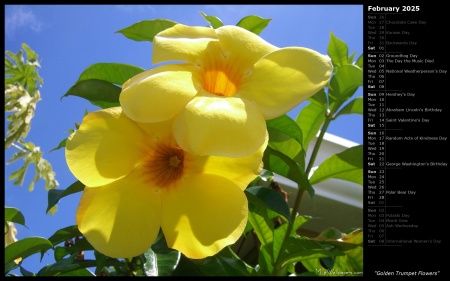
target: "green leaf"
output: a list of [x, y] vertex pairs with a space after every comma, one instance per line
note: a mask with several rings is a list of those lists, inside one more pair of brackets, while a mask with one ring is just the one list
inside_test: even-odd
[[328, 109], [328, 100], [327, 96], [325, 92], [325, 88], [320, 89], [318, 92], [308, 99], [310, 102], [314, 102], [323, 107], [324, 110]]
[[263, 157], [264, 168], [287, 178], [292, 180], [297, 183], [299, 188], [306, 190], [312, 197], [314, 194], [314, 190], [309, 182], [307, 177], [302, 167], [301, 167], [294, 161], [291, 158], [280, 152], [275, 150], [268, 146], [265, 151]]
[[58, 203], [60, 199], [69, 195], [72, 194], [83, 191], [85, 187], [86, 186], [79, 181], [76, 181], [66, 189], [64, 190], [56, 189], [52, 189], [48, 191], [48, 204], [47, 208], [46, 213], [54, 206]]
[[335, 115], [334, 119], [335, 119], [341, 115], [348, 114], [358, 114], [363, 115], [363, 108], [364, 104], [363, 97], [358, 97], [352, 100], [346, 105]]
[[365, 55], [361, 54], [356, 61], [355, 64], [356, 65], [362, 69], [364, 68], [364, 56]]
[[258, 35], [266, 28], [271, 19], [261, 17], [253, 15], [249, 15], [241, 19], [236, 25], [254, 33]]
[[127, 37], [127, 38], [131, 39], [135, 41], [147, 41], [152, 42], [155, 35], [162, 31], [175, 25], [177, 22], [165, 19], [158, 19], [154, 20], [148, 20], [139, 22], [115, 32], [120, 33]]
[[270, 209], [282, 216], [285, 217], [288, 222], [291, 223], [290, 211], [287, 203], [281, 194], [273, 189], [267, 187], [259, 186], [250, 187], [245, 190], [245, 192], [249, 201], [264, 208]]
[[62, 98], [71, 95], [80, 97], [86, 99], [95, 105], [105, 108], [116, 106], [120, 106], [119, 99], [121, 88], [109, 82], [103, 80], [93, 79], [79, 81], [67, 91]]
[[333, 65], [340, 67], [349, 64], [348, 59], [348, 48], [345, 42], [337, 38], [333, 33], [334, 32], [330, 32], [330, 41], [328, 47], [328, 54], [332, 60]]
[[223, 24], [222, 21], [218, 18], [214, 16], [209, 16], [200, 11], [201, 14], [204, 18], [206, 20], [211, 24], [211, 27], [215, 29], [220, 27], [224, 25]]
[[326, 114], [325, 108], [321, 105], [315, 102], [311, 102], [307, 105], [300, 111], [295, 120], [298, 125], [303, 133], [303, 140], [302, 144], [305, 151], [308, 149], [310, 143], [317, 135], [319, 131], [325, 120]]
[[[85, 273], [87, 272], [82, 270], [91, 267], [95, 267], [96, 264], [94, 260], [87, 260], [79, 261], [75, 260], [76, 253], [71, 256], [72, 257], [58, 261], [54, 264], [48, 265], [41, 269], [37, 274], [37, 276], [73, 276], [77, 273], [86, 274], [89, 276], [93, 276], [91, 274]], [[87, 275], [82, 275], [85, 276]]]
[[359, 87], [363, 85], [363, 73], [362, 69], [355, 65], [344, 65], [343, 67], [337, 68], [330, 82], [330, 86], [329, 97], [330, 102], [331, 114], [335, 113], [341, 105], [353, 95]]
[[318, 257], [317, 259], [310, 259], [302, 260], [301, 263], [303, 266], [307, 271], [308, 272], [303, 272], [297, 275], [298, 276], [328, 276], [329, 274], [328, 270], [322, 266], [321, 261]]
[[[6, 276], [10, 276], [8, 275], [7, 274], [7, 273], [13, 270], [14, 270], [20, 266], [14, 261], [7, 263], [5, 263], [5, 269], [4, 267], [5, 275]], [[15, 276], [17, 275], [13, 275], [11, 276]]]
[[300, 166], [305, 167], [305, 152], [302, 146], [303, 135], [301, 130], [297, 123], [285, 114], [274, 119], [268, 120], [266, 122], [269, 135], [269, 141], [268, 145], [274, 149], [279, 151], [288, 156], [297, 162]]
[[[273, 231], [274, 227], [272, 219], [268, 214], [267, 209], [258, 204], [255, 204], [249, 201], [249, 210], [248, 219], [252, 225], [260, 242], [262, 247], [266, 245], [271, 245], [273, 241]], [[270, 252], [271, 256], [272, 254], [271, 250]]]
[[63, 246], [65, 247], [55, 247], [54, 256], [55, 260], [58, 261], [62, 260], [66, 255], [70, 255], [84, 251], [90, 250], [94, 250], [93, 246], [88, 242], [86, 238], [82, 238], [80, 239], [75, 239], [75, 243], [69, 247]]
[[289, 237], [281, 257], [283, 267], [290, 263], [294, 262], [298, 262], [303, 260], [328, 257], [332, 256], [327, 249], [331, 246], [307, 238], [295, 237]]
[[57, 147], [49, 151], [51, 152], [57, 150], [66, 146], [66, 144], [67, 138], [63, 140], [58, 144], [58, 145]]
[[147, 276], [171, 276], [178, 264], [180, 260], [181, 256], [180, 252], [174, 250], [168, 251], [164, 253], [158, 253], [154, 252], [152, 248], [149, 248], [143, 255], [144, 261], [142, 267], [143, 273]]
[[58, 274], [58, 276], [72, 276], [76, 278], [79, 277], [95, 277], [95, 274], [94, 274], [86, 268], [82, 268], [78, 269], [65, 272]]
[[363, 185], [363, 145], [356, 145], [358, 146], [351, 147], [340, 153], [331, 156], [320, 164], [313, 174], [310, 179], [311, 184], [316, 184], [323, 181], [331, 178], [335, 178], [353, 182], [358, 184]]
[[20, 224], [24, 226], [25, 226], [25, 219], [23, 215], [17, 208], [11, 207], [6, 207], [5, 205], [5, 221], [7, 221]]
[[53, 247], [52, 243], [48, 240], [44, 238], [40, 237], [28, 237], [19, 240], [5, 247], [5, 264], [13, 261], [18, 258], [24, 259], [32, 255], [41, 251], [44, 252]]
[[225, 247], [225, 248], [215, 255], [204, 259], [199, 260], [195, 262], [198, 266], [199, 270], [203, 276], [252, 276], [253, 269], [244, 262], [238, 257], [233, 252], [229, 247]]
[[272, 242], [266, 245], [261, 245], [259, 254], [258, 259], [258, 265], [257, 270], [258, 276], [271, 276], [274, 271], [275, 267], [274, 266], [273, 247]]
[[90, 66], [82, 72], [77, 82], [94, 79], [99, 80], [103, 80], [111, 83], [116, 84], [121, 86], [128, 80], [134, 76], [144, 71], [144, 69], [139, 67], [127, 64], [113, 63], [98, 63]]
[[58, 230], [48, 239], [54, 246], [58, 244], [67, 240], [73, 239], [73, 238], [82, 236], [82, 233], [78, 230], [78, 226], [77, 225], [73, 225]]
[[346, 251], [346, 257], [345, 261], [347, 266], [348, 271], [354, 272], [356, 275], [360, 275], [363, 271], [363, 244], [364, 238], [362, 229], [358, 229], [344, 236], [342, 239], [345, 243], [350, 243], [359, 245], [359, 246]]
[[172, 275], [173, 276], [180, 276], [184, 277], [189, 276], [201, 276], [201, 274], [198, 267], [194, 262], [195, 260], [190, 259], [183, 255], [181, 255], [180, 261]]

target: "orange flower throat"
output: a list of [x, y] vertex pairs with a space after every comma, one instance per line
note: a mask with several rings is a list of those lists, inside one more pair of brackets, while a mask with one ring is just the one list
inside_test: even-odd
[[226, 64], [222, 62], [217, 65], [211, 66], [204, 71], [203, 78], [203, 85], [204, 89], [208, 92], [219, 96], [223, 96], [230, 97], [235, 95], [239, 84], [239, 75], [229, 67], [226, 67]]
[[184, 151], [177, 147], [169, 147], [164, 145], [160, 145], [148, 158], [145, 162], [146, 171], [149, 176], [150, 180], [155, 184], [160, 187], [165, 187], [169, 186], [177, 181], [181, 177], [183, 173], [184, 161]]

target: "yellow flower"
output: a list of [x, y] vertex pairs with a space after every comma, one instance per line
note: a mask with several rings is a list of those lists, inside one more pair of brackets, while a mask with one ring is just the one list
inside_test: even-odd
[[77, 211], [76, 219], [79, 229], [95, 249], [110, 257], [121, 258], [133, 257], [141, 254], [151, 247], [161, 227], [169, 247], [178, 250], [188, 257], [196, 259], [214, 255], [226, 246], [234, 243], [241, 236], [247, 221], [248, 205], [244, 190], [247, 186], [262, 170], [262, 156], [268, 140], [253, 154], [243, 158], [229, 158], [214, 156], [196, 156], [179, 148], [172, 134], [171, 127], [171, 120], [154, 123], [138, 123], [125, 116], [119, 106], [94, 112], [85, 116], [78, 130], [69, 137], [66, 144], [66, 160], [71, 171], [85, 186]]
[[166, 64], [144, 72], [133, 77], [123, 85], [120, 101], [124, 113], [132, 119], [139, 122], [158, 122], [174, 117], [173, 130], [178, 144], [185, 150], [198, 155], [217, 155], [233, 157], [240, 157], [253, 153], [263, 144], [266, 131], [265, 121], [282, 115], [316, 93], [327, 84], [332, 72], [332, 65], [329, 57], [307, 48], [297, 47], [278, 48], [268, 43], [257, 35], [237, 26], [225, 26], [215, 29], [204, 27], [194, 27], [178, 24], [161, 32], [154, 37], [153, 63], [172, 61], [179, 63]]

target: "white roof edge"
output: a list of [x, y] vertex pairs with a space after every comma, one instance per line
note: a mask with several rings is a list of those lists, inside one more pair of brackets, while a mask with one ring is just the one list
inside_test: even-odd
[[[337, 136], [329, 133], [325, 133], [324, 136], [324, 140], [340, 145], [347, 148], [359, 145], [359, 143], [354, 142]], [[320, 131], [319, 131], [316, 137], [318, 137], [320, 133]]]

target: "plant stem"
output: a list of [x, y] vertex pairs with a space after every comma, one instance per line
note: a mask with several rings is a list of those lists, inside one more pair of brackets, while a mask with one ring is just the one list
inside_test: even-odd
[[[314, 146], [308, 165], [305, 171], [305, 175], [308, 177], [317, 156], [326, 131], [329, 125], [333, 119], [331, 114], [327, 113], [324, 123]], [[302, 198], [305, 189], [303, 189], [298, 186], [297, 195], [292, 209], [291, 216], [291, 222], [293, 223], [288, 224], [281, 248], [284, 249], [286, 242], [291, 235], [293, 224], [297, 216]], [[273, 272], [275, 276], [280, 276], [285, 274], [286, 270], [283, 270], [279, 256], [278, 256], [274, 266], [274, 272]]]

